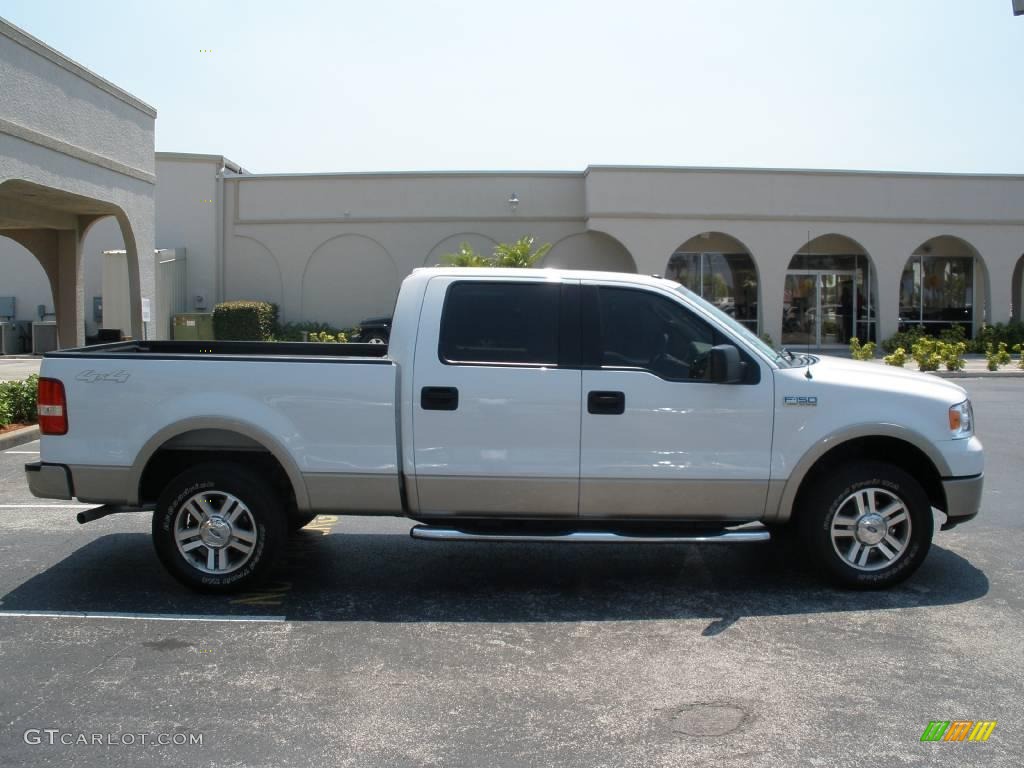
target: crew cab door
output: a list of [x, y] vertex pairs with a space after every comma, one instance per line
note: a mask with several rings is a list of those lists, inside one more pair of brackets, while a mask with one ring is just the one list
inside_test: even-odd
[[578, 362], [579, 334], [578, 281], [472, 277], [472, 269], [465, 277], [440, 276], [430, 281], [425, 293], [414, 360], [413, 436], [416, 500], [419, 515], [574, 517], [578, 514], [581, 373]]
[[768, 487], [773, 419], [773, 380], [769, 368], [746, 352], [742, 352], [747, 368], [743, 384], [710, 383], [708, 351], [712, 345], [733, 342], [673, 294], [635, 286], [584, 283], [582, 287], [583, 412], [582, 417], [580, 515], [592, 518], [626, 518], [755, 519], [763, 515]]

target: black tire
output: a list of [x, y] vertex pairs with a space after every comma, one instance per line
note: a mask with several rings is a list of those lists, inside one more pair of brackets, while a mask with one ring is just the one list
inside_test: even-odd
[[319, 513], [305, 513], [293, 512], [288, 517], [287, 524], [289, 532], [297, 532], [313, 521], [317, 517]]
[[[252, 587], [269, 573], [287, 535], [283, 505], [272, 487], [251, 470], [232, 463], [211, 462], [195, 466], [181, 473], [167, 484], [157, 503], [152, 522], [153, 542], [160, 561], [174, 577], [187, 586], [199, 591], [214, 593], [227, 593]], [[210, 562], [209, 557], [213, 557], [214, 572], [203, 570]], [[202, 517], [211, 521], [203, 534]], [[182, 549], [178, 544], [179, 533], [182, 537]], [[237, 514], [232, 523], [227, 520]]]
[[[818, 566], [839, 586], [855, 589], [881, 589], [900, 583], [916, 571], [927, 555], [933, 534], [933, 519], [929, 500], [921, 485], [910, 475], [897, 467], [878, 462], [862, 461], [840, 468], [820, 480], [805, 496], [798, 511], [797, 522], [803, 546]], [[837, 535], [833, 537], [833, 525], [838, 518]], [[863, 513], [858, 505], [858, 495], [864, 506]], [[885, 536], [877, 543], [871, 543], [879, 536]], [[898, 502], [902, 504], [902, 508], [892, 506]], [[895, 509], [886, 516], [884, 512]]]

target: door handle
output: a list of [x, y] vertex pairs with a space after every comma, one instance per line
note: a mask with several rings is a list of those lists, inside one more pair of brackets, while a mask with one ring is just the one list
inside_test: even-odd
[[422, 388], [421, 393], [421, 408], [424, 410], [433, 410], [452, 411], [457, 410], [459, 401], [459, 394], [457, 388], [453, 387], [447, 387], [427, 386]]
[[588, 393], [587, 407], [589, 413], [599, 415], [619, 415], [624, 413], [625, 407], [625, 397], [623, 392], [617, 391], [592, 391]]

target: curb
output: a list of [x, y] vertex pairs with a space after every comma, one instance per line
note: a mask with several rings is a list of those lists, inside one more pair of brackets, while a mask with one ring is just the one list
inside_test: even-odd
[[0, 438], [0, 451], [5, 450], [39, 439], [39, 429], [38, 425], [33, 425], [4, 434]]
[[999, 379], [1015, 379], [1024, 378], [1024, 371], [972, 371], [934, 371], [930, 373], [939, 377], [951, 379], [974, 378]]

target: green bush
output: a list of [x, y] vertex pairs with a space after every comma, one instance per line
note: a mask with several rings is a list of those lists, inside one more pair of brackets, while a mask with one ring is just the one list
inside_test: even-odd
[[897, 348], [902, 348], [906, 350], [912, 349], [914, 344], [922, 337], [928, 335], [921, 325], [910, 326], [907, 330], [904, 330], [897, 333], [881, 342], [881, 346], [886, 352], [891, 353], [895, 352]]
[[1013, 346], [1013, 351], [1018, 353], [1019, 355], [1017, 367], [1022, 370], [1024, 370], [1024, 344], [1017, 344]]
[[903, 367], [907, 360], [907, 355], [905, 349], [902, 347], [898, 347], [891, 353], [883, 358], [885, 364], [898, 367]]
[[965, 367], [964, 354], [967, 349], [967, 344], [964, 340], [954, 342], [943, 342], [944, 346], [942, 353], [943, 362], [947, 371], [957, 371], [961, 370]]
[[311, 342], [326, 343], [348, 343], [348, 338], [344, 332], [339, 331], [335, 334], [324, 332], [314, 332], [310, 333], [308, 339]]
[[1011, 363], [1011, 356], [1007, 348], [1007, 342], [998, 342], [998, 345], [988, 344], [985, 351], [987, 363], [987, 369], [990, 371], [997, 371], [1001, 365], [1005, 365]]
[[278, 325], [274, 333], [274, 339], [278, 341], [304, 341], [307, 334], [311, 342], [314, 334], [326, 333], [332, 335], [343, 334], [347, 336], [349, 331], [338, 329], [326, 323], [314, 322], [292, 322]]
[[268, 341], [273, 340], [278, 318], [278, 308], [276, 304], [260, 301], [232, 301], [216, 305], [213, 314], [214, 335], [217, 340], [258, 341]]
[[862, 346], [858, 337], [851, 337], [849, 346], [851, 357], [855, 360], [860, 360], [865, 361], [874, 359], [875, 346], [874, 342], [868, 342]]
[[1017, 321], [1013, 321], [1007, 324], [1000, 323], [983, 326], [973, 340], [969, 344], [968, 348], [971, 353], [986, 353], [990, 344], [997, 348], [1000, 342], [1005, 343], [1009, 349], [1018, 344], [1024, 344], [1024, 323]]
[[945, 345], [942, 341], [929, 336], [921, 336], [914, 344], [911, 351], [914, 359], [918, 364], [920, 371], [934, 371], [938, 369], [943, 361], [943, 353]]
[[36, 423], [37, 417], [38, 375], [33, 375], [22, 381], [14, 381], [0, 382], [0, 428], [14, 423]]

